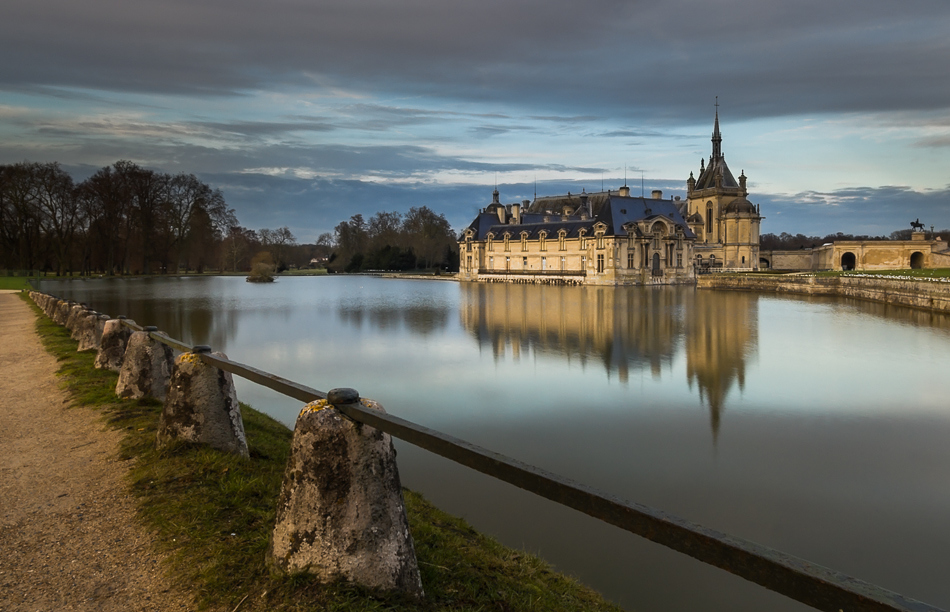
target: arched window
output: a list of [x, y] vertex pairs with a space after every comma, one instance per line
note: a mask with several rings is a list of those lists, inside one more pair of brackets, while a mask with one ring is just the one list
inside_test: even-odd
[[565, 241], [567, 232], [563, 229], [558, 231], [559, 245], [559, 250], [562, 251], [566, 250], [566, 246]]
[[546, 239], [547, 233], [544, 229], [539, 232], [540, 251], [546, 251]]
[[711, 236], [712, 238], [713, 226], [713, 207], [711, 202], [707, 204], [706, 226], [707, 242]]
[[493, 251], [493, 234], [489, 233], [486, 237], [486, 250], [489, 251]]

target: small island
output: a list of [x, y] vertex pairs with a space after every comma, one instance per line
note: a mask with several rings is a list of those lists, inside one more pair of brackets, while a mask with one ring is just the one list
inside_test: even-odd
[[263, 262], [258, 262], [253, 265], [250, 273], [246, 278], [247, 282], [263, 283], [268, 282], [272, 282], [276, 281], [275, 270], [273, 266]]

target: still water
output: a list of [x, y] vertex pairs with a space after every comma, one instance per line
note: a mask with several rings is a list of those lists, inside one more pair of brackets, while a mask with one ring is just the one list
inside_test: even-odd
[[[236, 359], [319, 389], [352, 386], [398, 415], [628, 499], [804, 558], [941, 607], [950, 608], [950, 317], [857, 301], [796, 298], [678, 288], [596, 288], [463, 283], [331, 276], [281, 279], [275, 284], [249, 284], [240, 277], [43, 282], [41, 289], [155, 326], [191, 344], [208, 344]], [[507, 544], [529, 549], [630, 610], [803, 610], [807, 608], [730, 575], [397, 441], [402, 482]], [[292, 426], [300, 403], [236, 378], [240, 398]]]

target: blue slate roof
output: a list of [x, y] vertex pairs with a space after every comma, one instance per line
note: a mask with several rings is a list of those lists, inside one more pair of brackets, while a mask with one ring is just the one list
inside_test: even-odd
[[479, 214], [469, 227], [474, 233], [473, 240], [484, 241], [489, 233], [494, 233], [494, 240], [502, 240], [505, 232], [509, 232], [512, 240], [520, 240], [522, 232], [527, 232], [529, 240], [538, 240], [542, 230], [547, 232], [547, 239], [557, 239], [560, 230], [566, 230], [566, 238], [576, 238], [582, 228], [587, 230], [586, 235], [592, 237], [594, 224], [601, 221], [607, 226], [605, 236], [626, 236], [627, 232], [623, 228], [623, 224], [662, 216], [680, 226], [686, 238], [695, 238], [695, 234], [689, 229], [674, 201], [635, 197], [625, 197], [617, 195], [609, 195], [594, 218], [583, 219], [578, 215], [573, 215], [566, 218], [560, 215], [549, 215], [538, 213], [524, 213], [519, 224], [499, 224], [497, 213], [484, 211]]

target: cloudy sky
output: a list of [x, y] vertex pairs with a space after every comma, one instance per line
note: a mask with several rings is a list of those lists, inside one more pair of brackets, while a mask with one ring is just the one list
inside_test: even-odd
[[353, 214], [429, 205], [461, 229], [489, 200], [496, 181], [506, 203], [538, 195], [619, 187], [626, 176], [629, 184], [685, 196], [685, 179], [709, 153], [714, 104], [718, 95], [725, 157], [735, 173], [746, 170], [752, 198], [767, 217], [762, 231], [888, 233], [916, 218], [942, 229], [950, 225], [950, 4], [945, 0], [587, 0], [483, 0], [479, 2], [363, 0], [5, 0], [0, 32], [0, 162], [59, 161], [79, 179], [122, 158], [162, 171], [194, 173], [222, 191], [244, 225], [252, 228], [290, 226], [300, 241], [310, 240]]

